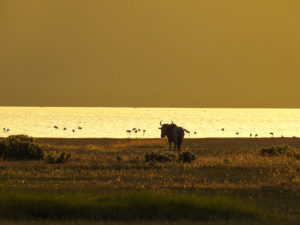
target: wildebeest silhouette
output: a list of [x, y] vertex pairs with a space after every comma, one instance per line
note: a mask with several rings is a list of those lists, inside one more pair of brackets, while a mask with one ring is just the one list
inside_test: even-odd
[[174, 145], [174, 151], [176, 151], [176, 147], [177, 145], [177, 150], [180, 151], [180, 149], [184, 136], [184, 130], [182, 127], [178, 127], [177, 125], [172, 122], [172, 124], [162, 124], [162, 121], [160, 121], [160, 123], [161, 127], [158, 129], [161, 129], [161, 138], [167, 137], [169, 145], [169, 149], [171, 152], [171, 144], [173, 141]]

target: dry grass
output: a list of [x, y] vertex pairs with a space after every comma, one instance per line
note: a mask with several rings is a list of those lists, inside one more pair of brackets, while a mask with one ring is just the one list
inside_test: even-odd
[[[259, 155], [259, 149], [266, 146], [277, 145], [288, 145], [300, 149], [300, 139], [271, 139], [195, 139], [185, 140], [183, 148], [196, 154], [196, 160], [189, 164], [185, 164], [177, 162], [153, 163], [145, 163], [144, 158], [145, 153], [168, 151], [168, 146], [165, 140], [157, 139], [93, 139], [69, 140], [37, 139], [39, 143], [43, 144], [47, 151], [66, 151], [72, 154], [71, 160], [64, 164], [51, 165], [41, 161], [17, 162], [0, 161], [0, 183], [7, 188], [30, 191], [41, 190], [60, 192], [81, 192], [96, 193], [104, 191], [145, 190], [168, 192], [183, 192], [216, 193], [236, 196], [252, 201], [264, 202], [270, 209], [283, 215], [287, 212], [297, 219], [300, 218], [300, 207], [295, 207], [300, 199], [300, 161], [292, 157], [282, 156], [266, 157]], [[286, 211], [282, 211], [286, 207]]]

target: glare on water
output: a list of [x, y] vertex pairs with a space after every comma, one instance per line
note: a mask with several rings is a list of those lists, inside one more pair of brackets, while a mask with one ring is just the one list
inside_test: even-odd
[[[160, 138], [159, 124], [161, 120], [165, 123], [171, 123], [171, 121], [189, 130], [191, 134], [186, 134], [186, 137], [194, 138], [207, 137], [250, 137], [250, 133], [254, 138], [256, 133], [258, 137], [278, 137], [282, 136], [287, 137], [300, 136], [300, 109], [238, 109], [204, 108], [131, 108], [79, 107], [0, 107], [0, 135], [4, 137], [13, 134], [25, 134], [36, 137], [72, 137], [76, 138], [81, 137], [138, 138]], [[134, 127], [138, 131], [132, 130]]]

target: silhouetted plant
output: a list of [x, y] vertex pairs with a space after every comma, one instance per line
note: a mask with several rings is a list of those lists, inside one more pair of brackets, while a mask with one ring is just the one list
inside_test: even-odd
[[179, 156], [178, 161], [186, 163], [190, 163], [196, 159], [195, 155], [193, 153], [186, 151], [187, 152], [182, 152]]
[[293, 156], [297, 158], [299, 157], [299, 155], [294, 149], [289, 146], [272, 146], [267, 148], [263, 148], [260, 150], [260, 154], [264, 156], [278, 156], [280, 155]]
[[155, 153], [151, 152], [153, 153], [146, 153], [145, 156], [145, 162], [149, 162], [152, 161], [157, 162], [161, 162], [174, 161], [174, 160], [176, 156], [174, 153], [174, 155], [169, 153], [159, 154], [161, 153]]
[[118, 162], [120, 162], [124, 159], [119, 155], [117, 155], [116, 160], [117, 158]]
[[39, 144], [35, 143], [33, 138], [26, 135], [12, 135], [0, 141], [0, 157], [4, 160], [39, 160], [43, 159], [44, 153], [43, 149], [42, 148]]

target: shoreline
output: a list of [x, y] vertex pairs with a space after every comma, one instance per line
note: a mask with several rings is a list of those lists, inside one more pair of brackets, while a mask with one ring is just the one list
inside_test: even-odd
[[[183, 150], [186, 147], [193, 149], [201, 147], [203, 149], [218, 149], [222, 150], [229, 149], [241, 149], [248, 148], [257, 149], [258, 147], [275, 146], [287, 145], [296, 148], [300, 148], [300, 138], [187, 138], [183, 140]], [[35, 138], [36, 142], [41, 144], [64, 145], [99, 145], [104, 146], [111, 145], [117, 143], [121, 143], [136, 142], [140, 144], [144, 142], [151, 145], [151, 142], [159, 142], [168, 146], [167, 139], [155, 138], [144, 139], [136, 138]]]

